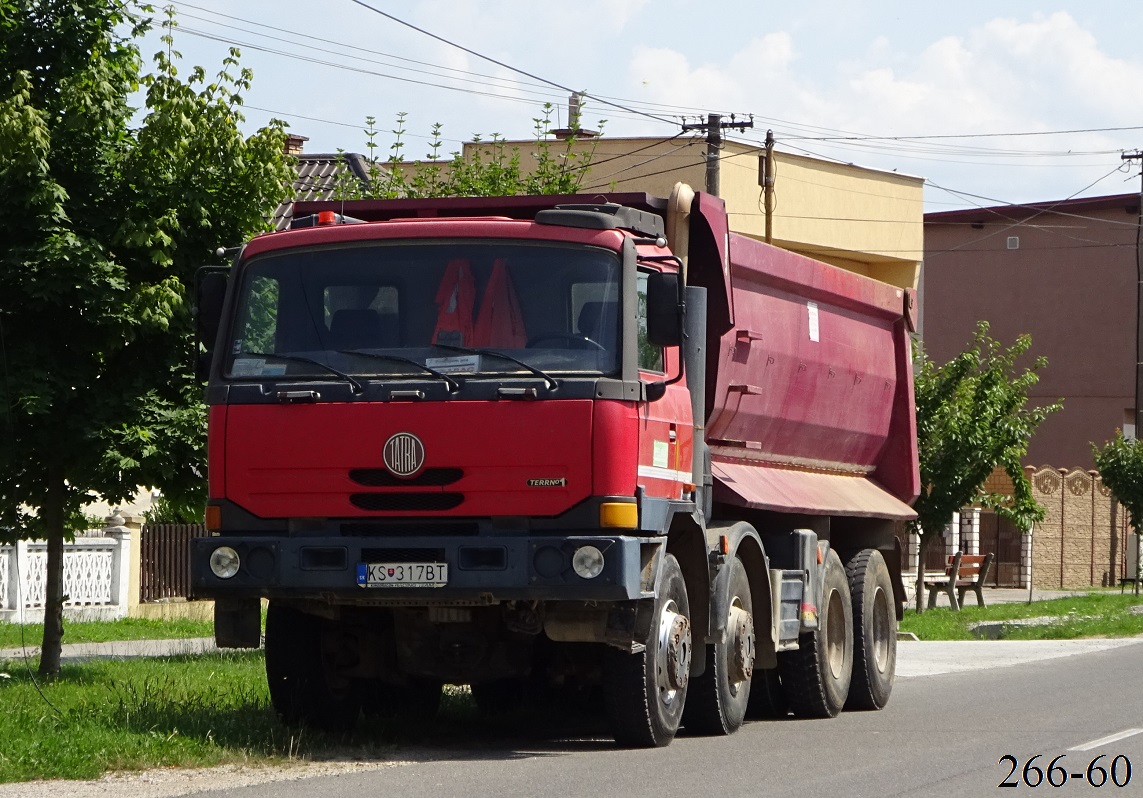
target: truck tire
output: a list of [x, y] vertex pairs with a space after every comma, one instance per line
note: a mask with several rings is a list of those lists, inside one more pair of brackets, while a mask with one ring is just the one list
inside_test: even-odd
[[267, 680], [272, 704], [282, 721], [288, 724], [302, 724], [326, 731], [342, 731], [351, 729], [357, 721], [358, 709], [352, 684], [347, 680], [345, 685], [330, 685], [323, 659], [322, 642], [324, 620], [271, 600], [267, 609], [265, 651]]
[[665, 554], [654, 602], [654, 612], [644, 651], [634, 654], [610, 648], [605, 651], [603, 664], [605, 701], [616, 741], [620, 746], [645, 748], [667, 746], [673, 739], [681, 722], [688, 688], [692, 641], [687, 592], [680, 566], [673, 555]]
[[852, 557], [845, 567], [852, 597], [854, 637], [853, 678], [845, 709], [876, 710], [883, 708], [888, 702], [894, 682], [896, 654], [896, 617], [893, 588], [888, 568], [881, 553], [874, 549], [863, 549]]
[[767, 669], [756, 668], [752, 679], [747, 714], [748, 719], [769, 719], [784, 718], [789, 715], [789, 704], [786, 699], [784, 689], [781, 684], [778, 667]]
[[778, 653], [781, 682], [791, 709], [796, 716], [807, 718], [835, 717], [844, 706], [849, 692], [853, 668], [853, 613], [848, 580], [838, 555], [831, 548], [823, 565], [823, 587], [818, 629], [800, 634], [799, 649]]
[[731, 570], [726, 584], [728, 592], [726, 626], [721, 641], [705, 646], [707, 662], [704, 673], [692, 681], [688, 691], [683, 722], [689, 732], [714, 735], [728, 735], [737, 730], [745, 719], [750, 697], [755, 655], [755, 640], [751, 591], [746, 569], [741, 560], [735, 555], [729, 566]]

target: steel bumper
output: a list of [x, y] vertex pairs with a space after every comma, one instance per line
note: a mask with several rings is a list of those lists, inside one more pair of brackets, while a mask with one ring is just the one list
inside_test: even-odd
[[[641, 598], [640, 579], [644, 547], [658, 547], [665, 539], [609, 535], [543, 536], [290, 538], [228, 534], [191, 540], [190, 562], [192, 598], [215, 599], [246, 597], [315, 598], [342, 603], [493, 603], [511, 600], [621, 601]], [[448, 582], [442, 587], [365, 586], [362, 567], [373, 563], [447, 562]], [[604, 553], [603, 571], [591, 579], [579, 576], [572, 568], [572, 557], [579, 548], [590, 545]], [[237, 574], [225, 579], [214, 575], [209, 564], [213, 551], [226, 545], [238, 553], [240, 564]]]

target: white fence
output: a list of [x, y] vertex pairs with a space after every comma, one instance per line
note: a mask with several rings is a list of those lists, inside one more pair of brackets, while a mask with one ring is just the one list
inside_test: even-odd
[[[88, 533], [64, 544], [64, 575], [65, 615], [74, 619], [102, 620], [127, 617], [130, 600], [130, 576], [132, 531], [121, 526]], [[19, 541], [12, 545], [0, 546], [0, 621], [21, 622], [42, 622], [45, 602], [47, 546], [45, 541]]]

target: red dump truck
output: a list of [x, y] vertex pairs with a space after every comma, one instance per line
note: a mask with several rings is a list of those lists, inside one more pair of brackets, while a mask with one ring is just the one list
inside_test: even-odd
[[730, 734], [750, 715], [834, 716], [843, 708], [884, 707], [895, 679], [896, 627], [904, 601], [898, 536], [919, 484], [911, 371], [912, 292], [729, 232], [724, 202], [680, 186], [669, 200], [636, 193], [585, 196], [422, 199], [297, 204], [292, 230], [258, 236], [241, 248], [228, 272], [203, 275], [197, 292], [209, 411], [209, 535], [191, 542], [192, 593], [215, 602], [216, 638], [222, 647], [260, 646], [260, 600], [268, 599], [264, 637], [270, 697], [282, 719], [327, 728], [350, 727], [363, 712], [435, 714], [444, 684], [469, 685], [480, 710], [490, 712], [575, 689], [604, 707], [618, 743], [636, 746], [666, 745], [681, 725], [699, 733]]

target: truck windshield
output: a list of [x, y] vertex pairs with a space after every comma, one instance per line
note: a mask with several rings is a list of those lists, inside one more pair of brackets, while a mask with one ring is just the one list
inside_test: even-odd
[[[581, 245], [481, 240], [452, 240], [444, 242], [377, 242], [270, 253], [249, 262], [242, 273], [238, 309], [227, 351], [226, 374], [235, 378], [294, 378], [325, 375], [335, 369], [349, 375], [424, 378], [426, 369], [463, 376], [575, 374], [600, 375], [616, 373], [620, 365], [619, 307], [620, 261], [616, 252]], [[369, 352], [383, 357], [362, 357]]]

